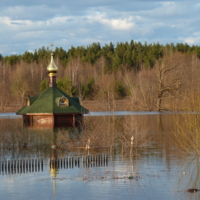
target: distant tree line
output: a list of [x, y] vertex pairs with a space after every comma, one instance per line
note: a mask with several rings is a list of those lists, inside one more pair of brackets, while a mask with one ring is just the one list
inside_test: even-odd
[[[191, 46], [182, 43], [161, 45], [160, 43], [150, 44], [132, 41], [123, 43], [121, 42], [114, 45], [112, 42], [101, 47], [100, 43], [94, 43], [85, 47], [84, 46], [72, 47], [67, 51], [61, 47], [54, 50], [54, 59], [56, 64], [59, 68], [57, 82], [57, 86], [71, 96], [78, 96], [82, 100], [95, 100], [105, 102], [124, 99], [129, 100], [133, 110], [170, 110], [175, 109], [182, 110], [191, 101], [191, 97], [196, 100], [200, 93], [200, 83], [199, 79], [200, 71], [200, 46]], [[12, 55], [3, 57], [0, 53], [0, 85], [1, 89], [0, 98], [0, 107], [13, 106], [21, 106], [25, 95], [34, 96], [46, 89], [48, 84], [47, 73], [46, 69], [50, 61], [50, 55], [51, 49], [43, 47], [33, 52], [26, 51], [23, 55]]]
[[[82, 46], [74, 47], [73, 46], [67, 51], [61, 47], [55, 49], [55, 55], [60, 61], [63, 67], [67, 67], [65, 66], [74, 59], [79, 57], [83, 63], [89, 63], [93, 65], [103, 56], [105, 60], [105, 64], [104, 71], [106, 73], [114, 72], [121, 67], [119, 66], [125, 65], [127, 69], [132, 69], [138, 71], [143, 65], [147, 68], [155, 66], [155, 61], [164, 56], [163, 55], [164, 50], [169, 50], [175, 52], [177, 51], [183, 53], [196, 53], [198, 58], [200, 58], [200, 46], [190, 46], [187, 44], [177, 43], [179, 44], [170, 44], [162, 45], [158, 43], [154, 44], [148, 44], [145, 42], [144, 44], [131, 40], [129, 44], [128, 42], [122, 43], [118, 43], [115, 45], [111, 42], [102, 46], [98, 43], [94, 43], [86, 47]], [[23, 60], [23, 61], [27, 63], [31, 63], [35, 62], [38, 63], [42, 60], [48, 60], [50, 55], [51, 49], [43, 47], [33, 52], [26, 51], [23, 55], [12, 55], [3, 57], [0, 53], [0, 60], [4, 60], [7, 65], [15, 65]]]

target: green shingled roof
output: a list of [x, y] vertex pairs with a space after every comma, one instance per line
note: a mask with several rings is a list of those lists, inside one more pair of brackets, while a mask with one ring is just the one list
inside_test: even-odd
[[[50, 113], [55, 114], [74, 113], [80, 113], [85, 114], [90, 112], [82, 106], [80, 105], [79, 100], [77, 97], [70, 97], [62, 91], [59, 89], [55, 87], [50, 87], [47, 89], [42, 93], [36, 97], [29, 97], [30, 102], [30, 106], [25, 106], [19, 110], [16, 114], [21, 115], [32, 113]], [[59, 100], [62, 96], [63, 97], [67, 98], [69, 102], [69, 106], [59, 106]]]

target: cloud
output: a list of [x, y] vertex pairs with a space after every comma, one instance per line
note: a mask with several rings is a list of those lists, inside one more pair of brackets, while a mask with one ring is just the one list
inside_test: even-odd
[[102, 15], [98, 15], [94, 16], [94, 15], [87, 16], [88, 22], [91, 23], [99, 22], [100, 23], [107, 26], [109, 28], [111, 28], [115, 30], [129, 30], [134, 26], [133, 17], [123, 18], [119, 18], [115, 19], [113, 18], [109, 19], [105, 14], [100, 14]]
[[22, 53], [28, 50], [34, 50], [43, 46], [48, 46], [53, 42], [57, 46], [67, 49], [71, 46], [77, 46], [82, 45], [86, 46], [94, 42], [101, 42], [103, 44], [111, 42], [124, 42], [134, 40], [143, 42], [154, 43], [161, 42], [159, 43], [183, 42], [187, 41], [191, 44], [200, 44], [199, 36], [194, 34], [199, 32], [199, 26], [200, 18], [199, 9], [200, 5], [197, 0], [189, 1], [176, 1], [132, 0], [94, 0], [96, 1], [88, 0], [67, 0], [69, 1], [61, 0], [54, 1], [40, 0], [29, 1], [25, 0], [7, 0], [1, 1], [0, 14], [0, 53], [4, 55], [8, 55], [12, 52]]
[[130, 17], [129, 19], [101, 19], [100, 22], [104, 24], [112, 27], [113, 29], [118, 30], [130, 30], [134, 25], [135, 24], [131, 21]]
[[180, 40], [183, 40], [185, 44], [186, 43], [190, 45], [194, 45], [198, 43], [200, 43], [200, 31], [197, 32], [194, 32], [191, 36], [187, 37], [183, 38], [185, 37], [181, 37]]

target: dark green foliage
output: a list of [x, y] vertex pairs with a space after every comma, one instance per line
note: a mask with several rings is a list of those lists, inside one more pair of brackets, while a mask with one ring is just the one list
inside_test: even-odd
[[35, 59], [34, 54], [33, 54], [30, 52], [26, 51], [22, 56], [22, 58], [25, 62], [30, 63], [34, 61]]
[[[86, 47], [82, 46], [74, 47], [73, 46], [67, 51], [61, 47], [55, 49], [55, 57], [59, 59], [63, 67], [65, 67], [67, 63], [76, 58], [80, 57], [83, 62], [89, 63], [93, 65], [97, 62], [100, 57], [105, 57], [104, 73], [115, 73], [120, 67], [124, 66], [128, 69], [138, 71], [142, 66], [146, 68], [153, 68], [157, 60], [163, 57], [164, 50], [173, 52], [178, 51], [184, 53], [190, 53], [195, 52], [200, 59], [200, 46], [189, 46], [188, 44], [178, 43], [176, 45], [172, 44], [160, 45], [159, 43], [153, 44], [142, 43], [131, 40], [130, 42], [126, 42], [124, 43], [120, 42], [115, 45], [112, 42], [101, 47], [100, 43], [93, 43]], [[8, 65], [13, 65], [19, 62], [21, 59], [28, 63], [36, 61], [37, 63], [40, 61], [44, 62], [44, 66], [49, 59], [51, 50], [48, 48], [43, 47], [32, 53], [27, 51], [22, 55], [16, 55], [6, 56], [4, 59]], [[3, 59], [2, 55], [0, 55], [0, 59]]]
[[86, 51], [84, 61], [85, 61], [91, 64], [94, 64], [100, 56], [101, 55], [100, 50], [101, 52], [101, 48], [100, 43], [93, 43], [93, 44], [88, 46]]
[[50, 56], [50, 52], [52, 52], [48, 49], [50, 48], [41, 47], [43, 48], [39, 48], [39, 49], [34, 51], [34, 53], [32, 53], [34, 61], [36, 61], [38, 63], [39, 61], [43, 61], [45, 66], [47, 60], [49, 61]]
[[95, 86], [95, 82], [93, 77], [91, 77], [89, 78], [87, 83], [81, 85], [81, 93], [82, 93], [81, 95], [83, 98], [84, 99], [88, 98], [91, 99], [93, 95]]
[[120, 81], [116, 81], [116, 83], [115, 90], [117, 95], [117, 99], [124, 99], [122, 98], [126, 97], [127, 93], [126, 95], [126, 89], [125, 88]]
[[[65, 77], [62, 78], [57, 80], [57, 87], [67, 94], [67, 95], [72, 96], [74, 95], [76, 91], [74, 86], [72, 86], [72, 84], [71, 80]], [[40, 93], [42, 92], [48, 88], [48, 81], [49, 80], [45, 79], [40, 83]]]
[[48, 83], [47, 79], [45, 79], [40, 83], [40, 87], [39, 85], [40, 89], [39, 87], [40, 93], [47, 89], [48, 87]]
[[6, 64], [11, 66], [16, 64], [20, 61], [21, 57], [20, 55], [12, 55], [10, 56], [6, 56], [5, 59]]
[[105, 62], [104, 71], [106, 73], [111, 73], [112, 71], [112, 63], [114, 51], [114, 49], [115, 51], [114, 46], [112, 42], [108, 45], [106, 44], [103, 48], [102, 46], [101, 52], [99, 54], [105, 58]]
[[120, 66], [124, 66], [128, 69], [132, 69], [136, 71], [138, 71], [141, 67], [143, 65], [146, 67], [150, 67], [151, 69], [154, 65], [157, 59], [161, 58], [163, 55], [163, 46], [159, 44], [153, 44], [147, 45], [147, 43], [146, 42], [143, 46], [140, 42], [134, 42], [133, 39], [130, 43], [126, 42], [127, 43], [117, 43], [117, 44], [114, 50], [111, 55], [110, 51], [106, 54], [104, 53], [106, 56], [108, 62], [106, 63], [105, 70], [106, 73], [116, 72], [119, 68]]
[[102, 47], [101, 54], [106, 54], [108, 52], [114, 53], [115, 48], [113, 43], [111, 41], [109, 45], [105, 44], [105, 45], [106, 46]]
[[60, 48], [56, 48], [54, 52], [55, 57], [58, 57], [61, 62], [64, 68], [66, 65], [68, 60], [68, 56], [66, 51], [62, 49], [64, 48], [61, 47]]
[[192, 47], [194, 52], [197, 54], [198, 58], [200, 58], [200, 47], [198, 46], [194, 46]]
[[0, 60], [3, 60], [3, 57], [1, 53], [0, 56]]
[[187, 43], [183, 44], [181, 43], [177, 43], [176, 47], [177, 51], [179, 51], [183, 53], [185, 53], [189, 51], [190, 51], [190, 47]]
[[62, 78], [57, 80], [57, 87], [67, 94], [67, 95], [72, 96], [74, 95], [76, 91], [74, 87], [73, 85], [72, 87], [72, 83], [71, 80], [65, 77]]
[[51, 50], [50, 52], [49, 48], [45, 48], [43, 45], [43, 47], [38, 49], [38, 51], [36, 51], [38, 55], [39, 60], [41, 58], [48, 58], [50, 54]]

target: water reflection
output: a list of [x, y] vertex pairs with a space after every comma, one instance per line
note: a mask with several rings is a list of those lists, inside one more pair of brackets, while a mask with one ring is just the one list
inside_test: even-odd
[[[47, 130], [24, 129], [21, 123], [21, 119], [15, 118], [9, 119], [4, 118], [0, 119], [0, 131], [1, 163], [7, 160], [18, 160], [22, 159], [27, 160], [43, 159], [43, 170], [36, 170], [30, 173], [28, 168], [24, 169], [29, 173], [10, 173], [6, 176], [1, 176], [1, 184], [0, 194], [5, 199], [30, 199], [34, 193], [34, 199], [111, 199], [115, 198], [122, 199], [161, 199], [194, 199], [198, 199], [200, 192], [193, 194], [187, 193], [187, 189], [192, 188], [200, 189], [199, 182], [199, 160], [196, 158], [191, 160], [191, 157], [181, 151], [177, 147], [176, 138], [173, 133], [174, 127], [173, 119], [174, 115], [169, 113], [165, 115], [152, 114], [130, 115], [122, 116], [124, 115], [89, 116], [85, 118], [85, 126], [82, 130], [78, 129], [58, 129], [53, 131]], [[101, 157], [98, 159], [94, 156], [107, 155], [107, 159]], [[57, 149], [52, 149], [52, 145], [56, 145]], [[39, 192], [42, 188], [43, 193]], [[133, 145], [131, 139], [133, 136]], [[89, 144], [89, 148], [85, 147]]]
[[43, 171], [43, 159], [25, 159], [21, 160], [4, 160], [0, 161], [0, 174], [3, 175], [17, 174], [26, 173], [31, 173]]

